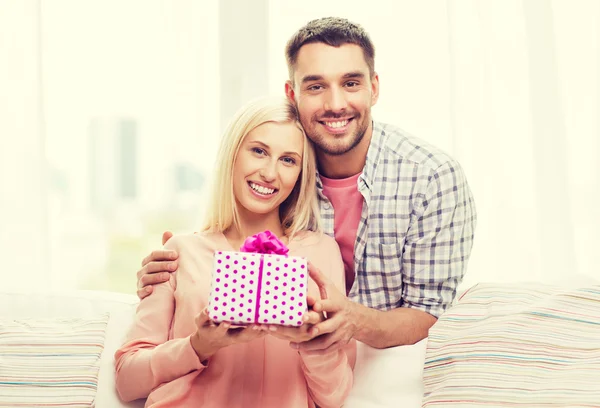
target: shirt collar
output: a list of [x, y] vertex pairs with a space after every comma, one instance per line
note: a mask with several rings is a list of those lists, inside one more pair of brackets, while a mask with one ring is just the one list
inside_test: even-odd
[[370, 191], [373, 184], [375, 169], [380, 157], [385, 141], [385, 133], [382, 126], [379, 122], [372, 121], [372, 135], [367, 154], [365, 165], [360, 179], [362, 179]]
[[[366, 161], [361, 175], [359, 178], [359, 186], [362, 181], [369, 190], [370, 190], [373, 183], [373, 179], [375, 171], [376, 164], [378, 161], [385, 142], [385, 133], [382, 125], [378, 122], [372, 121], [372, 135], [369, 147], [367, 153]], [[319, 191], [323, 190], [323, 184], [317, 169], [316, 176], [316, 184]]]

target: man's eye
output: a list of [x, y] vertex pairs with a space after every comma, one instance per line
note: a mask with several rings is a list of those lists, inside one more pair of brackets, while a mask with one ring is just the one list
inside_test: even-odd
[[320, 85], [312, 85], [308, 87], [308, 90], [313, 91], [317, 91], [322, 89], [322, 86]]
[[351, 82], [347, 82], [346, 85], [348, 87], [353, 87], [358, 86], [358, 82], [354, 81], [349, 81]]

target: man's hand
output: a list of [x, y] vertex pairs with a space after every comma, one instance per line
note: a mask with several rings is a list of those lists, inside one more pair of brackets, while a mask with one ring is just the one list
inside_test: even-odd
[[327, 353], [341, 348], [347, 344], [358, 330], [357, 313], [358, 305], [348, 300], [334, 285], [330, 280], [309, 262], [308, 268], [309, 274], [319, 288], [321, 299], [316, 301], [313, 307], [314, 312], [320, 313], [325, 312], [327, 317], [326, 320], [317, 324], [311, 328], [312, 334], [318, 337], [306, 342], [295, 342], [290, 344], [290, 346], [301, 351], [320, 352]]
[[[168, 281], [171, 273], [177, 270], [178, 264], [177, 259], [179, 254], [175, 251], [161, 250], [156, 250], [142, 260], [142, 267], [137, 273], [137, 294], [140, 300], [151, 294], [153, 290], [153, 285], [162, 283]], [[174, 235], [168, 231], [163, 233], [162, 240], [163, 245]]]
[[315, 312], [312, 308], [317, 300], [308, 294], [307, 299], [307, 305], [310, 309], [303, 315], [302, 322], [303, 320], [303, 325], [299, 327], [290, 327], [274, 325], [268, 325], [269, 334], [280, 339], [296, 343], [309, 341], [316, 336], [315, 325], [325, 320], [323, 313]]
[[195, 319], [197, 329], [190, 339], [191, 344], [199, 358], [203, 362], [209, 358], [222, 348], [235, 344], [248, 342], [266, 335], [267, 331], [261, 325], [252, 325], [245, 327], [241, 327], [231, 328], [231, 323], [227, 322], [222, 322], [217, 324], [210, 319], [205, 308]]

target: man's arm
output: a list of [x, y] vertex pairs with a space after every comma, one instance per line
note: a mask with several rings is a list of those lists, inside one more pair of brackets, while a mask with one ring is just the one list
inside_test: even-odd
[[423, 311], [438, 317], [452, 304], [458, 287], [464, 276], [472, 248], [476, 221], [476, 211], [474, 201], [464, 174], [459, 164], [452, 161], [447, 161], [432, 172], [425, 192], [420, 201], [415, 203], [414, 218], [406, 234], [402, 257], [402, 306]]
[[316, 312], [326, 312], [328, 319], [313, 327], [313, 339], [307, 342], [299, 343], [291, 343], [293, 348], [303, 350], [328, 352], [344, 346], [353, 338], [375, 348], [385, 348], [400, 345], [414, 344], [426, 337], [429, 329], [438, 320], [433, 316], [418, 309], [400, 308], [388, 311], [379, 311], [356, 303], [349, 300], [315, 267], [309, 269], [310, 276], [317, 283], [322, 293], [326, 293], [326, 299], [317, 300], [313, 308]]
[[416, 309], [406, 308], [402, 307], [388, 311], [381, 311], [369, 308], [359, 304], [355, 304], [356, 308], [355, 317], [358, 323], [356, 332], [354, 336], [355, 339], [375, 348], [386, 348], [401, 345], [410, 345], [418, 342], [428, 336], [428, 332], [431, 327], [437, 320], [437, 318], [426, 312]]
[[461, 168], [456, 162], [447, 162], [435, 170], [430, 177], [427, 189], [417, 207], [414, 219], [406, 235], [402, 257], [402, 307], [387, 311], [379, 311], [349, 301], [321, 278], [321, 283], [327, 292], [329, 298], [315, 303], [314, 311], [327, 313], [328, 319], [316, 326], [321, 336], [300, 345], [299, 349], [322, 350], [343, 346], [352, 337], [374, 347], [381, 348], [415, 343], [427, 337], [429, 329], [454, 299], [457, 286], [462, 280], [471, 251], [476, 221], [476, 213], [473, 198]]

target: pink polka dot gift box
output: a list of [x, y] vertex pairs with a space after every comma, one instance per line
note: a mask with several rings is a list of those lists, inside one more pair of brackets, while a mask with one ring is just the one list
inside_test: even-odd
[[302, 326], [302, 315], [307, 311], [306, 299], [308, 275], [306, 258], [287, 256], [288, 248], [268, 230], [248, 238], [239, 252], [229, 251], [219, 251], [214, 253], [214, 265], [208, 309], [210, 317], [217, 323], [227, 321], [237, 325], [260, 324], [273, 324], [289, 326]]

